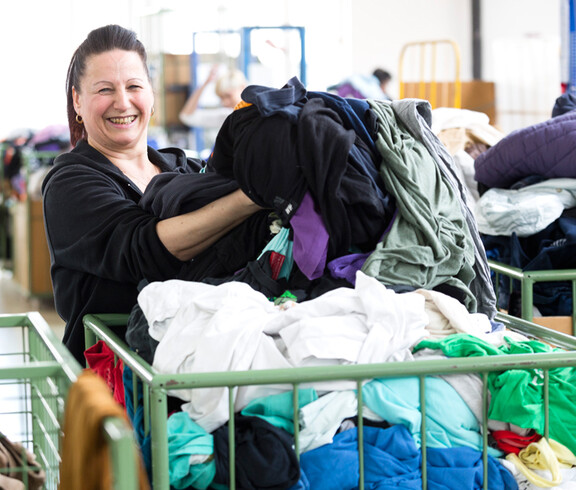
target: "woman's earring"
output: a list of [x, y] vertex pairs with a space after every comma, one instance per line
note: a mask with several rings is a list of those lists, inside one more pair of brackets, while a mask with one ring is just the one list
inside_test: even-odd
[[151, 109], [151, 116], [153, 116], [155, 112], [155, 108], [153, 106]]
[[77, 123], [79, 124], [83, 124], [83, 120], [82, 116], [81, 116], [78, 114], [76, 114], [75, 118]]

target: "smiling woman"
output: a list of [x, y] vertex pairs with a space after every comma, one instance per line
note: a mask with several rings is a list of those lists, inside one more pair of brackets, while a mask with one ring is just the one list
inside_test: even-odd
[[175, 278], [191, 260], [252, 215], [262, 209], [235, 186], [226, 185], [227, 190], [204, 205], [184, 214], [162, 219], [145, 210], [139, 203], [148, 184], [158, 174], [169, 172], [172, 178], [196, 178], [203, 163], [187, 158], [183, 150], [171, 149], [157, 151], [147, 146], [147, 129], [154, 101], [146, 64], [146, 50], [133, 32], [115, 24], [92, 30], [75, 52], [70, 63], [67, 80], [67, 110], [73, 150], [58, 157], [43, 183], [44, 212], [48, 244], [52, 261], [51, 270], [56, 308], [66, 324], [63, 341], [82, 363], [84, 346], [82, 318], [87, 313], [129, 313], [135, 304], [140, 282]]
[[[74, 110], [74, 126], [78, 125], [86, 136], [87, 142], [103, 154], [126, 174], [137, 175], [144, 189], [152, 177], [158, 173], [158, 169], [148, 161], [146, 150], [147, 144], [147, 129], [153, 109], [154, 97], [146, 66], [138, 52], [117, 49], [90, 56], [83, 74], [71, 87]], [[133, 170], [126, 160], [128, 154], [132, 157], [137, 157], [136, 164], [137, 168]]]

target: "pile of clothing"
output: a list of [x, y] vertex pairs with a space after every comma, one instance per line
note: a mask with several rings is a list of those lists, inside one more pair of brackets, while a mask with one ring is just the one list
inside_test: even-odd
[[[525, 271], [569, 269], [576, 268], [576, 259], [572, 251], [576, 242], [576, 171], [573, 163], [576, 156], [576, 112], [557, 110], [555, 116], [543, 122], [514, 131], [475, 159], [475, 178], [482, 190], [482, 195], [477, 204], [476, 212], [478, 224], [487, 253], [490, 258]], [[534, 305], [542, 316], [568, 316], [572, 314], [571, 283], [556, 281], [552, 283], [537, 283], [534, 288]], [[504, 277], [498, 305], [510, 311], [517, 311], [508, 294], [509, 287]]]

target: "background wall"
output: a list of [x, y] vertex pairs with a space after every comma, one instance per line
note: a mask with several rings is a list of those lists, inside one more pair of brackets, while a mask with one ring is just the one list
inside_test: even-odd
[[[305, 26], [308, 67], [308, 88], [322, 90], [354, 73], [368, 74], [378, 65], [397, 75], [401, 47], [408, 42], [430, 39], [449, 38], [457, 42], [461, 49], [462, 79], [472, 79], [472, 59], [471, 2], [463, 0], [262, 0], [222, 0], [210, 2], [195, 0], [100, 0], [96, 2], [76, 2], [72, 0], [21, 0], [10, 4], [10, 9], [3, 14], [3, 27], [0, 31], [0, 57], [4, 67], [0, 90], [0, 138], [20, 127], [40, 128], [53, 123], [65, 123], [64, 83], [68, 63], [75, 48], [92, 28], [108, 23], [119, 23], [136, 30], [150, 51], [187, 52], [191, 50], [192, 31], [237, 28], [242, 26], [291, 24]], [[498, 103], [505, 117], [499, 122], [503, 129], [510, 130], [548, 117], [555, 99], [560, 93], [562, 66], [561, 38], [565, 30], [561, 15], [567, 0], [482, 0], [482, 54], [483, 78], [499, 83]], [[513, 112], [524, 112], [522, 118], [514, 118]]]

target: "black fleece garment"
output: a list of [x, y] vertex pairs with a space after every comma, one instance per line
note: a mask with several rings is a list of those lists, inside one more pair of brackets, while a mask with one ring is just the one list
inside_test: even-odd
[[311, 192], [329, 235], [329, 259], [346, 254], [353, 245], [370, 251], [378, 243], [392, 215], [390, 200], [365, 168], [373, 164], [369, 150], [355, 132], [344, 127], [340, 116], [320, 99], [316, 98], [303, 103], [297, 121], [280, 113], [264, 117], [254, 105], [234, 111], [226, 120], [219, 132], [212, 155], [206, 164], [209, 169], [237, 181], [244, 192], [260, 205], [273, 208], [288, 227], [306, 192]]
[[[195, 261], [183, 262], [174, 257], [163, 245], [156, 232], [156, 225], [160, 218], [154, 214], [163, 215], [162, 202], [172, 211], [190, 211], [233, 190], [237, 187], [227, 179], [204, 178], [197, 170], [202, 167], [200, 162], [186, 157], [183, 151], [175, 148], [158, 151], [148, 148], [149, 159], [164, 171], [155, 184], [148, 187], [144, 199], [141, 191], [115, 166], [104, 156], [85, 142], [80, 142], [71, 152], [59, 156], [43, 182], [44, 218], [52, 265], [51, 270], [56, 309], [66, 323], [63, 341], [77, 359], [84, 365], [84, 331], [82, 321], [85, 314], [112, 313], [130, 313], [137, 301], [138, 285], [141, 280], [154, 281], [202, 274], [193, 267], [210, 274], [217, 273], [229, 274], [249, 259], [253, 259], [257, 249], [268, 238], [267, 217], [259, 213], [247, 221], [258, 228], [257, 239], [245, 258], [239, 252], [245, 242], [237, 238], [250, 236], [248, 229], [235, 229], [218, 244]], [[188, 191], [183, 193], [179, 204], [173, 192], [179, 178], [188, 183]], [[202, 189], [191, 184], [196, 178], [206, 184]], [[198, 200], [192, 197], [195, 191], [199, 192]], [[141, 201], [150, 205], [146, 210]], [[171, 185], [161, 186], [163, 180]], [[212, 192], [208, 180], [214, 185]]]
[[249, 106], [235, 111], [230, 114], [219, 131], [212, 154], [207, 163], [207, 169], [237, 181], [242, 189], [255, 202], [263, 207], [274, 208], [286, 226], [301, 202], [307, 189], [306, 183], [300, 169], [297, 154], [297, 131], [295, 125], [291, 119], [280, 113], [265, 117], [261, 116], [256, 106]]
[[[300, 466], [293, 447], [293, 437], [286, 431], [276, 427], [259, 417], [236, 415], [235, 419], [236, 465], [236, 482], [237, 488], [245, 490], [268, 489], [275, 489], [279, 490], [290, 488], [297, 483], [300, 477]], [[215, 484], [229, 486], [229, 460], [228, 456], [229, 438], [229, 428], [227, 424], [215, 430], [212, 434], [214, 438], [214, 456], [216, 467]]]

